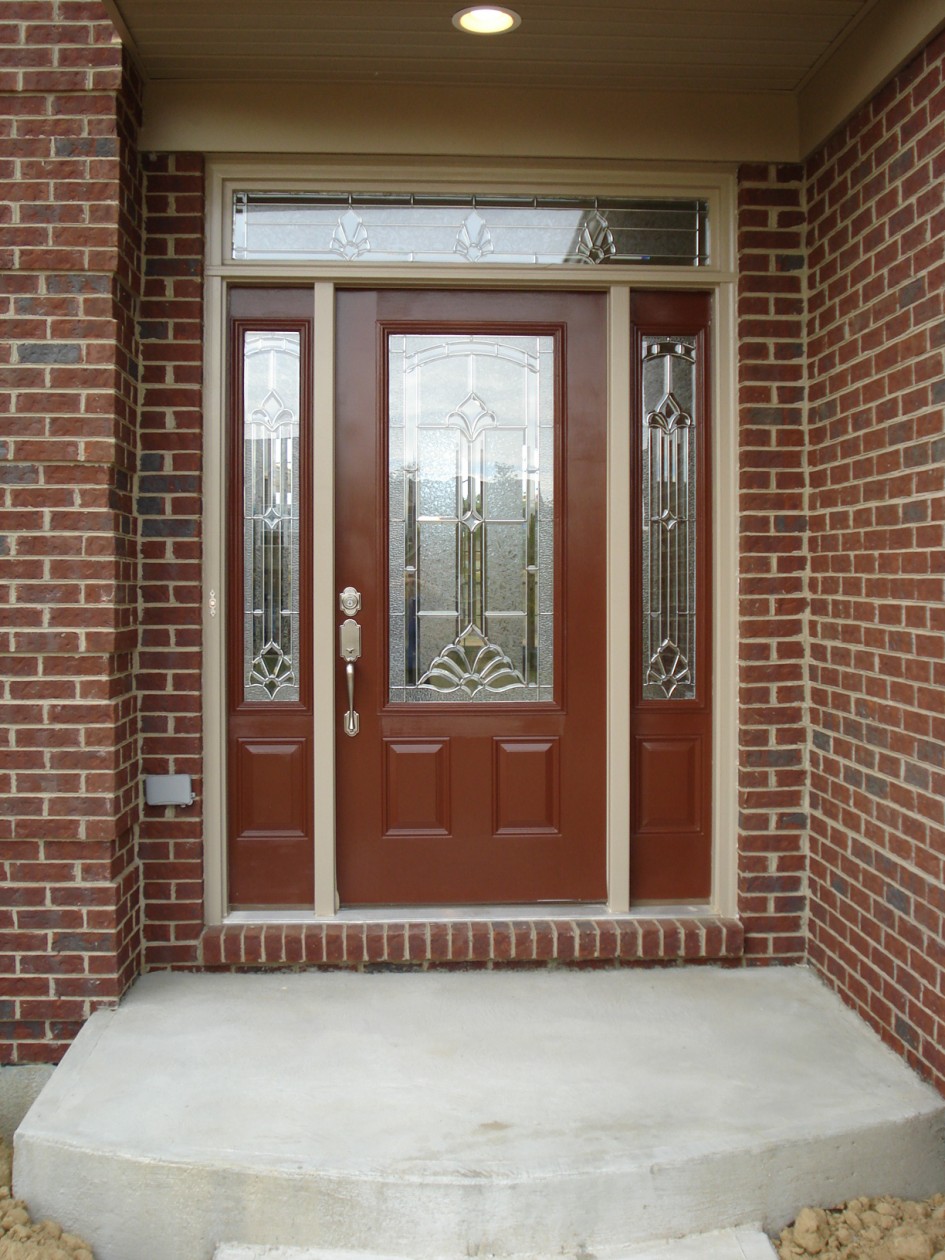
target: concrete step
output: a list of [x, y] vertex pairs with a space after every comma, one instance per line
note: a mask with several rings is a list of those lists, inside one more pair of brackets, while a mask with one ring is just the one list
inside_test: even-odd
[[945, 1182], [945, 1101], [923, 1084], [810, 974], [801, 969], [217, 975], [155, 974], [142, 978], [118, 1010], [93, 1016], [16, 1133], [15, 1187], [37, 1217], [52, 1216], [93, 1242], [98, 1260], [210, 1260], [219, 1243], [379, 1254], [401, 1260], [570, 1256], [617, 1260], [638, 1243], [750, 1224], [776, 1230], [806, 1204], [831, 1204], [858, 1194], [929, 1195]]
[[[658, 1241], [627, 1249], [621, 1253], [620, 1260], [776, 1260], [777, 1255], [769, 1238], [763, 1231], [745, 1227]], [[370, 1253], [360, 1253], [307, 1248], [258, 1246], [238, 1244], [223, 1244], [215, 1251], [213, 1260], [397, 1260], [397, 1258]], [[521, 1260], [546, 1260], [546, 1257], [532, 1256]]]

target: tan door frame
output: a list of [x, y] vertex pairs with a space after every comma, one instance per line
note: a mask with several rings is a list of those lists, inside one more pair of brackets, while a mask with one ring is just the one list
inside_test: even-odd
[[[351, 269], [290, 264], [278, 267], [231, 263], [224, 248], [229, 189], [235, 185], [286, 187], [278, 165], [261, 166], [228, 161], [208, 165], [208, 247], [205, 314], [204, 729], [205, 907], [208, 924], [226, 921], [225, 818], [225, 767], [223, 753], [223, 565], [224, 511], [221, 461], [225, 364], [223, 333], [227, 282], [312, 283], [317, 343], [314, 357], [315, 535], [320, 541], [313, 586], [316, 718], [314, 744], [316, 897], [312, 910], [254, 916], [266, 921], [334, 917], [337, 912], [335, 858], [334, 718], [336, 593], [332, 564], [318, 564], [322, 544], [330, 557], [334, 549], [334, 290], [336, 281], [353, 282]], [[608, 675], [608, 914], [629, 911], [629, 800], [624, 785], [629, 758], [629, 720], [619, 697], [629, 694], [629, 664], [623, 642], [630, 615], [630, 525], [626, 489], [630, 436], [625, 419], [630, 409], [629, 333], [631, 287], [708, 288], [715, 292], [714, 451], [713, 550], [720, 559], [737, 555], [737, 462], [734, 237], [734, 178], [731, 172], [646, 174], [646, 189], [710, 195], [715, 265], [705, 268], [615, 269], [591, 275], [510, 268], [476, 269], [475, 283], [499, 287], [598, 287], [607, 291], [609, 316], [607, 669]], [[736, 783], [737, 573], [733, 564], [717, 563], [713, 595], [715, 692], [713, 792], [713, 891], [710, 905], [691, 908], [730, 916], [736, 912]], [[467, 284], [455, 269], [399, 267], [373, 270], [362, 278], [365, 284]], [[384, 176], [400, 187], [429, 185], [429, 166], [425, 182], [416, 170], [403, 169]], [[331, 175], [308, 172], [302, 182], [295, 164], [292, 175], [307, 187], [331, 181]], [[581, 188], [602, 187], [592, 168], [578, 174]], [[348, 170], [343, 181], [383, 186], [382, 176], [354, 178]], [[561, 174], [544, 176], [548, 187], [563, 189], [570, 180]], [[641, 184], [623, 172], [619, 190], [632, 194]], [[482, 179], [466, 172], [464, 187], [483, 186]]]

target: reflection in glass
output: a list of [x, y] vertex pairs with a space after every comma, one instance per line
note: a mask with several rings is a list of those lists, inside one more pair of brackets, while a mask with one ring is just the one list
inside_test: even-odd
[[548, 701], [553, 699], [554, 340], [551, 336], [409, 335], [389, 337], [390, 509], [390, 700], [395, 702]]
[[233, 201], [233, 258], [241, 260], [300, 260], [345, 263], [415, 262], [445, 264], [592, 265], [618, 264], [699, 266], [708, 263], [707, 202], [690, 198], [631, 198], [593, 197], [250, 192], [237, 191]]
[[695, 697], [695, 575], [696, 485], [695, 344], [693, 339], [643, 338], [643, 523], [643, 696], [650, 699], [684, 699]]
[[299, 332], [247, 331], [243, 348], [244, 608], [244, 699], [248, 701], [299, 700], [298, 659], [299, 615], [299, 484], [300, 336]]

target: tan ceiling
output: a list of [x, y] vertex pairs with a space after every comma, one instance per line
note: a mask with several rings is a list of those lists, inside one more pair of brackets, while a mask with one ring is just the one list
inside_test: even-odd
[[520, 29], [502, 37], [476, 37], [454, 30], [450, 15], [467, 0], [221, 0], [105, 0], [149, 80], [195, 80], [314, 81], [325, 83], [452, 85], [484, 92], [489, 86], [718, 92], [797, 92], [835, 49], [845, 42], [878, 0], [607, 0], [579, 3], [544, 0], [510, 0], [523, 18]]

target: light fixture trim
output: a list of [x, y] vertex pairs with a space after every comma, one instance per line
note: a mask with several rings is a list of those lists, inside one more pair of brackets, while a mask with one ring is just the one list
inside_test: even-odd
[[452, 22], [456, 28], [467, 33], [482, 35], [488, 35], [506, 33], [515, 29], [521, 24], [521, 16], [515, 11], [504, 6], [492, 5], [475, 5], [460, 10], [453, 15]]

